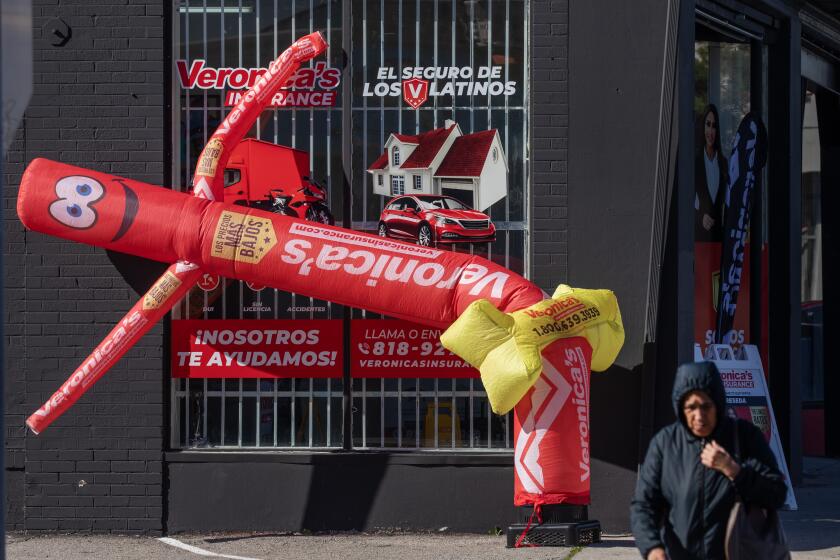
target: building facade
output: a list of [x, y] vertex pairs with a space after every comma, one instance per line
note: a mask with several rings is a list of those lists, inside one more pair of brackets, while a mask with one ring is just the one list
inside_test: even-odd
[[[7, 525], [10, 529], [139, 532], [226, 530], [356, 530], [391, 527], [485, 532], [518, 519], [512, 503], [513, 419], [491, 414], [480, 380], [451, 364], [441, 372], [395, 359], [403, 352], [382, 316], [238, 281], [208, 277], [57, 423], [37, 437], [25, 429], [23, 420], [49, 396], [163, 270], [163, 265], [25, 232], [13, 209], [21, 173], [32, 158], [45, 157], [188, 192], [199, 153], [225, 114], [273, 58], [299, 36], [320, 29], [330, 46], [325, 56], [304, 67], [255, 124], [253, 138], [286, 147], [302, 170], [273, 184], [269, 165], [257, 190], [246, 166], [232, 165], [225, 189], [260, 193], [242, 203], [284, 205], [322, 189], [335, 224], [377, 234], [390, 196], [418, 192], [450, 195], [486, 214], [496, 228], [492, 243], [454, 243], [453, 250], [481, 255], [529, 278], [550, 294], [559, 283], [615, 290], [628, 336], [615, 367], [591, 378], [592, 502], [589, 513], [609, 531], [625, 531], [637, 465], [654, 430], [671, 420], [670, 387], [677, 362], [691, 360], [694, 343], [708, 344], [709, 291], [722, 240], [706, 238], [702, 209], [718, 203], [713, 181], [698, 181], [698, 117], [709, 104], [717, 107], [715, 129], [726, 144], [747, 112], [759, 113], [768, 127], [769, 163], [751, 211], [751, 250], [731, 343], [756, 343], [763, 355], [779, 429], [794, 479], [803, 452], [833, 454], [831, 425], [839, 390], [826, 375], [832, 358], [821, 351], [835, 306], [822, 288], [832, 277], [830, 206], [835, 142], [840, 8], [827, 1], [802, 7], [777, 0], [609, 2], [609, 10], [583, 2], [523, 0], [323, 0], [312, 2], [198, 0], [102, 3], [33, 1], [33, 97], [4, 163]], [[238, 362], [203, 373], [177, 359], [185, 336], [248, 323], [286, 329], [319, 321], [343, 358], [319, 372], [293, 360], [280, 375], [263, 375]], [[435, 356], [435, 336], [404, 353]], [[59, 25], [73, 30], [63, 45], [52, 31]]]

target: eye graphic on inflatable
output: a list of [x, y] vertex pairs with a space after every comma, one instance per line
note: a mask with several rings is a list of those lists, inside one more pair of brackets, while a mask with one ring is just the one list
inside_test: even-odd
[[52, 217], [63, 224], [76, 229], [88, 229], [96, 223], [98, 213], [90, 206], [104, 197], [104, 187], [95, 179], [83, 176], [70, 176], [60, 179], [55, 186], [55, 192], [59, 199], [50, 204], [49, 211]]

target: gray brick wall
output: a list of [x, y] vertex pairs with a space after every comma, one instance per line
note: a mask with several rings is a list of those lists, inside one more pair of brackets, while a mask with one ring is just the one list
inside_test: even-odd
[[569, 111], [568, 92], [568, 30], [569, 0], [533, 0], [531, 4], [531, 181], [532, 185], [531, 208], [531, 236], [532, 280], [551, 294], [558, 284], [567, 280], [567, 160]]
[[[24, 419], [52, 394], [137, 299], [103, 251], [25, 231], [16, 217], [15, 203], [20, 176], [27, 162], [39, 156], [161, 185], [164, 179], [164, 9], [165, 1], [89, 0], [33, 1], [33, 98], [3, 168], [6, 371], [7, 521], [10, 529], [110, 531], [124, 533], [161, 531], [163, 515], [162, 459], [165, 401], [162, 377], [162, 331], [158, 325], [72, 408], [39, 437], [24, 428]], [[58, 16], [72, 28], [72, 38], [64, 47], [53, 47], [44, 25]]]

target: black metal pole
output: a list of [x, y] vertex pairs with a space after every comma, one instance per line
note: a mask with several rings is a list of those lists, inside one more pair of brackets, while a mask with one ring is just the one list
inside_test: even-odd
[[[342, 46], [344, 61], [342, 73], [342, 107], [341, 118], [343, 197], [343, 217], [342, 224], [344, 228], [352, 229], [352, 125], [352, 0], [342, 0]], [[343, 310], [343, 346], [344, 350], [343, 377], [343, 443], [342, 448], [346, 451], [352, 450], [352, 380], [350, 368], [350, 336], [352, 308], [345, 306]]]
[[[5, 435], [4, 438], [3, 451], [0, 455], [0, 472], [1, 476], [0, 484], [0, 525], [5, 529], [6, 492], [5, 485], [6, 479], [5, 456]], [[5, 434], [5, 388], [4, 383], [5, 367], [0, 372], [0, 434]], [[0, 316], [4, 316], [4, 288], [3, 277], [0, 275]], [[3, 148], [0, 153], [4, 157], [0, 157], [0, 191], [2, 191], [3, 183], [3, 164], [5, 160], [6, 152]], [[3, 218], [0, 214], [0, 246], [6, 247], [3, 241]], [[5, 559], [5, 536], [0, 543], [0, 559]], [[0, 348], [0, 364], [5, 364], [5, 342]], [[3, 146], [3, 123], [4, 119], [0, 119], [0, 146]], [[3, 335], [4, 323], [0, 323], [0, 340], [5, 340]], [[0, 92], [0, 107], [5, 107], [2, 92]], [[3, 256], [0, 252], [0, 269], [3, 269]], [[2, 77], [2, 57], [0, 57], [0, 77]], [[2, 24], [0, 24], [0, 44], [2, 41]]]
[[[759, 187], [753, 194], [753, 200], [750, 221], [750, 261], [748, 265], [750, 272], [749, 324], [750, 328], [750, 338], [747, 343], [757, 345], [760, 351], [765, 350], [762, 346], [761, 334], [763, 325], [762, 318], [764, 302], [762, 298], [762, 249], [764, 244], [763, 229], [763, 211], [766, 185], [768, 181], [762, 180]], [[751, 43], [750, 62], [750, 110], [759, 113], [766, 124], [766, 109], [764, 102], [763, 42], [754, 39]], [[766, 179], [766, 167], [764, 173]]]

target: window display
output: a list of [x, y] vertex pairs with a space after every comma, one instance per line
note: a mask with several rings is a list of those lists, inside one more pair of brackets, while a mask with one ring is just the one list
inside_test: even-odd
[[[176, 188], [189, 184], [199, 151], [214, 128], [264, 70], [277, 47], [311, 31], [320, 29], [331, 46], [325, 55], [300, 69], [265, 111], [225, 170], [225, 200], [326, 224], [345, 221], [341, 140], [349, 134], [353, 141], [350, 186], [352, 229], [483, 256], [519, 274], [525, 273], [527, 103], [525, 2], [507, 0], [470, 3], [410, 0], [373, 0], [352, 2], [352, 25], [346, 29], [340, 1], [308, 2], [186, 0], [178, 7], [175, 61], [177, 97], [174, 110], [180, 130], [175, 153]], [[371, 378], [373, 361], [410, 364], [395, 353], [401, 340], [382, 340], [395, 355], [363, 355], [359, 336], [384, 316], [358, 310], [345, 310], [331, 302], [206, 275], [173, 317], [174, 321], [323, 320], [340, 323], [344, 312], [351, 313], [351, 332], [340, 332], [360, 360], [340, 353], [329, 377], [301, 366], [261, 378], [205, 378], [207, 364], [177, 373], [186, 377], [173, 379], [173, 446], [341, 446], [343, 378], [334, 374], [351, 360], [354, 447], [425, 447], [510, 448], [512, 419], [491, 415], [478, 374], [447, 351], [441, 363], [456, 362], [450, 370], [439, 366], [431, 377], [424, 368], [390, 367], [387, 378]], [[407, 227], [393, 227], [389, 200], [402, 195], [433, 195], [466, 208], [420, 208], [402, 215]], [[342, 86], [352, 87], [352, 130], [342, 130]], [[453, 125], [452, 137], [434, 148], [413, 140]], [[342, 33], [352, 32], [352, 71], [343, 75]], [[252, 171], [255, 152], [271, 163]], [[453, 433], [444, 438], [434, 427], [444, 423]], [[368, 173], [382, 153], [379, 174]], [[173, 337], [173, 347], [185, 343]]]
[[[754, 200], [760, 213], [764, 213], [762, 190], [764, 172], [759, 168], [756, 189], [747, 189], [749, 200], [741, 201], [746, 212], [742, 230], [743, 236], [735, 246], [737, 270], [726, 265], [730, 273], [737, 273], [737, 308], [731, 306], [734, 322], [725, 322], [725, 332], [719, 332], [720, 297], [732, 297], [733, 278], [724, 278], [722, 258], [725, 246], [731, 252], [734, 230], [727, 225], [726, 213], [728, 190], [739, 177], [739, 163], [732, 160], [738, 135], [738, 127], [751, 111], [761, 127], [763, 119], [761, 104], [754, 105], [753, 88], [763, 91], [763, 83], [752, 83], [759, 70], [764, 81], [765, 69], [753, 67], [762, 61], [764, 49], [760, 42], [728, 35], [716, 28], [698, 24], [696, 28], [694, 107], [695, 111], [694, 172], [694, 260], [695, 342], [705, 346], [719, 341], [738, 347], [746, 343], [757, 343], [761, 333], [750, 333], [752, 258], [766, 259], [766, 245], [762, 229], [753, 230], [749, 225]], [[760, 249], [758, 256], [752, 256], [756, 248]]]

